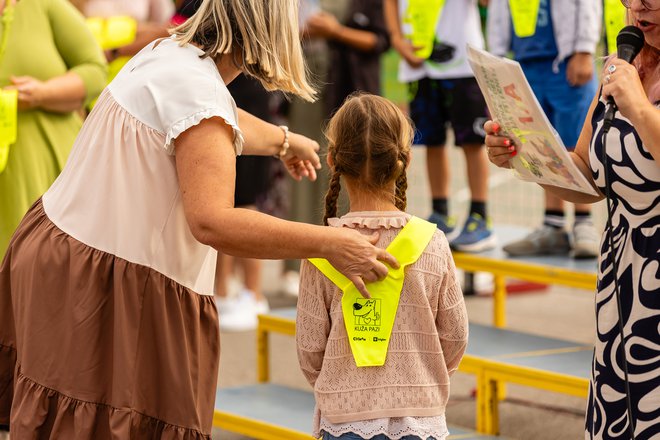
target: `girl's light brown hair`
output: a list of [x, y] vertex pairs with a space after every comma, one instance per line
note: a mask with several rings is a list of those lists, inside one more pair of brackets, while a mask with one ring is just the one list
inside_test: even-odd
[[188, 20], [171, 31], [180, 44], [195, 44], [203, 50], [206, 56], [214, 58], [219, 55], [233, 56], [235, 64], [245, 73], [258, 79], [267, 90], [278, 90], [297, 95], [312, 102], [317, 94], [308, 81], [306, 67], [303, 59], [298, 26], [298, 1], [292, 0], [203, 0], [197, 12]]
[[328, 224], [327, 219], [337, 216], [337, 201], [341, 188], [341, 177], [347, 179], [378, 196], [391, 197], [396, 207], [403, 211], [406, 207], [407, 178], [406, 173], [414, 131], [410, 121], [397, 106], [385, 98], [368, 94], [355, 94], [349, 96], [330, 121], [326, 130], [326, 136], [328, 140], [328, 153], [333, 164], [330, 184], [325, 199], [324, 224]]

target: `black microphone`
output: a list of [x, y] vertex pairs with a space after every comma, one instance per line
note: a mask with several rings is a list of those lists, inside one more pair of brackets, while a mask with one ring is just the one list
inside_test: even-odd
[[[622, 60], [631, 63], [641, 50], [645, 42], [643, 32], [635, 26], [630, 25], [623, 28], [617, 36], [617, 57]], [[618, 109], [614, 99], [608, 96], [604, 120], [604, 129], [607, 133], [613, 122], [615, 114]]]

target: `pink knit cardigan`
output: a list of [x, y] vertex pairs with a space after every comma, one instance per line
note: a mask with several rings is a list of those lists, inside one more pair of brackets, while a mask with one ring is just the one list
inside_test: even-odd
[[[457, 368], [467, 345], [468, 333], [467, 315], [453, 260], [444, 234], [438, 230], [418, 261], [407, 268], [385, 366], [361, 368], [356, 367], [350, 348], [341, 310], [341, 291], [309, 262], [303, 261], [296, 324], [296, 337], [300, 367], [314, 389], [317, 406], [315, 426], [317, 431], [319, 415], [330, 422], [339, 423], [390, 417], [428, 417], [444, 415], [449, 394], [450, 376]], [[332, 226], [357, 228], [362, 233], [380, 232], [379, 247], [386, 248], [411, 216], [403, 213], [370, 213], [360, 212], [331, 221]]]

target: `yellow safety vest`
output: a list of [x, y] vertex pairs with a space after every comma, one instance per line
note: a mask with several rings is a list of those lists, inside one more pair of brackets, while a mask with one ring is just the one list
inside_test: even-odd
[[435, 38], [437, 26], [446, 0], [409, 0], [407, 8], [403, 16], [403, 23], [409, 26], [410, 32], [404, 36], [411, 41], [412, 45], [422, 47], [415, 53], [418, 57], [426, 59], [431, 55]]
[[529, 37], [535, 35], [538, 17], [538, 13], [540, 5], [540, 0], [509, 0], [510, 10], [515, 34], [520, 38]]
[[608, 53], [610, 54], [617, 51], [616, 39], [619, 32], [626, 25], [627, 11], [620, 0], [605, 0], [604, 7], [604, 16]]
[[381, 366], [385, 364], [391, 334], [397, 311], [405, 273], [405, 268], [419, 259], [437, 229], [436, 225], [416, 217], [412, 217], [387, 248], [388, 252], [397, 258], [400, 264], [399, 269], [390, 269], [386, 279], [368, 285], [371, 298], [367, 299], [362, 296], [352, 282], [338, 271], [326, 259], [310, 259], [309, 261], [342, 290], [342, 311], [350, 345], [356, 365], [360, 367]]

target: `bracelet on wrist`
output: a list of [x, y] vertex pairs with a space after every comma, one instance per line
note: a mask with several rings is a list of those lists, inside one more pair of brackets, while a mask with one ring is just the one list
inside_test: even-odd
[[282, 159], [287, 153], [290, 146], [289, 141], [289, 131], [288, 127], [284, 125], [280, 125], [279, 128], [283, 131], [284, 135], [284, 139], [279, 152], [275, 157]]

